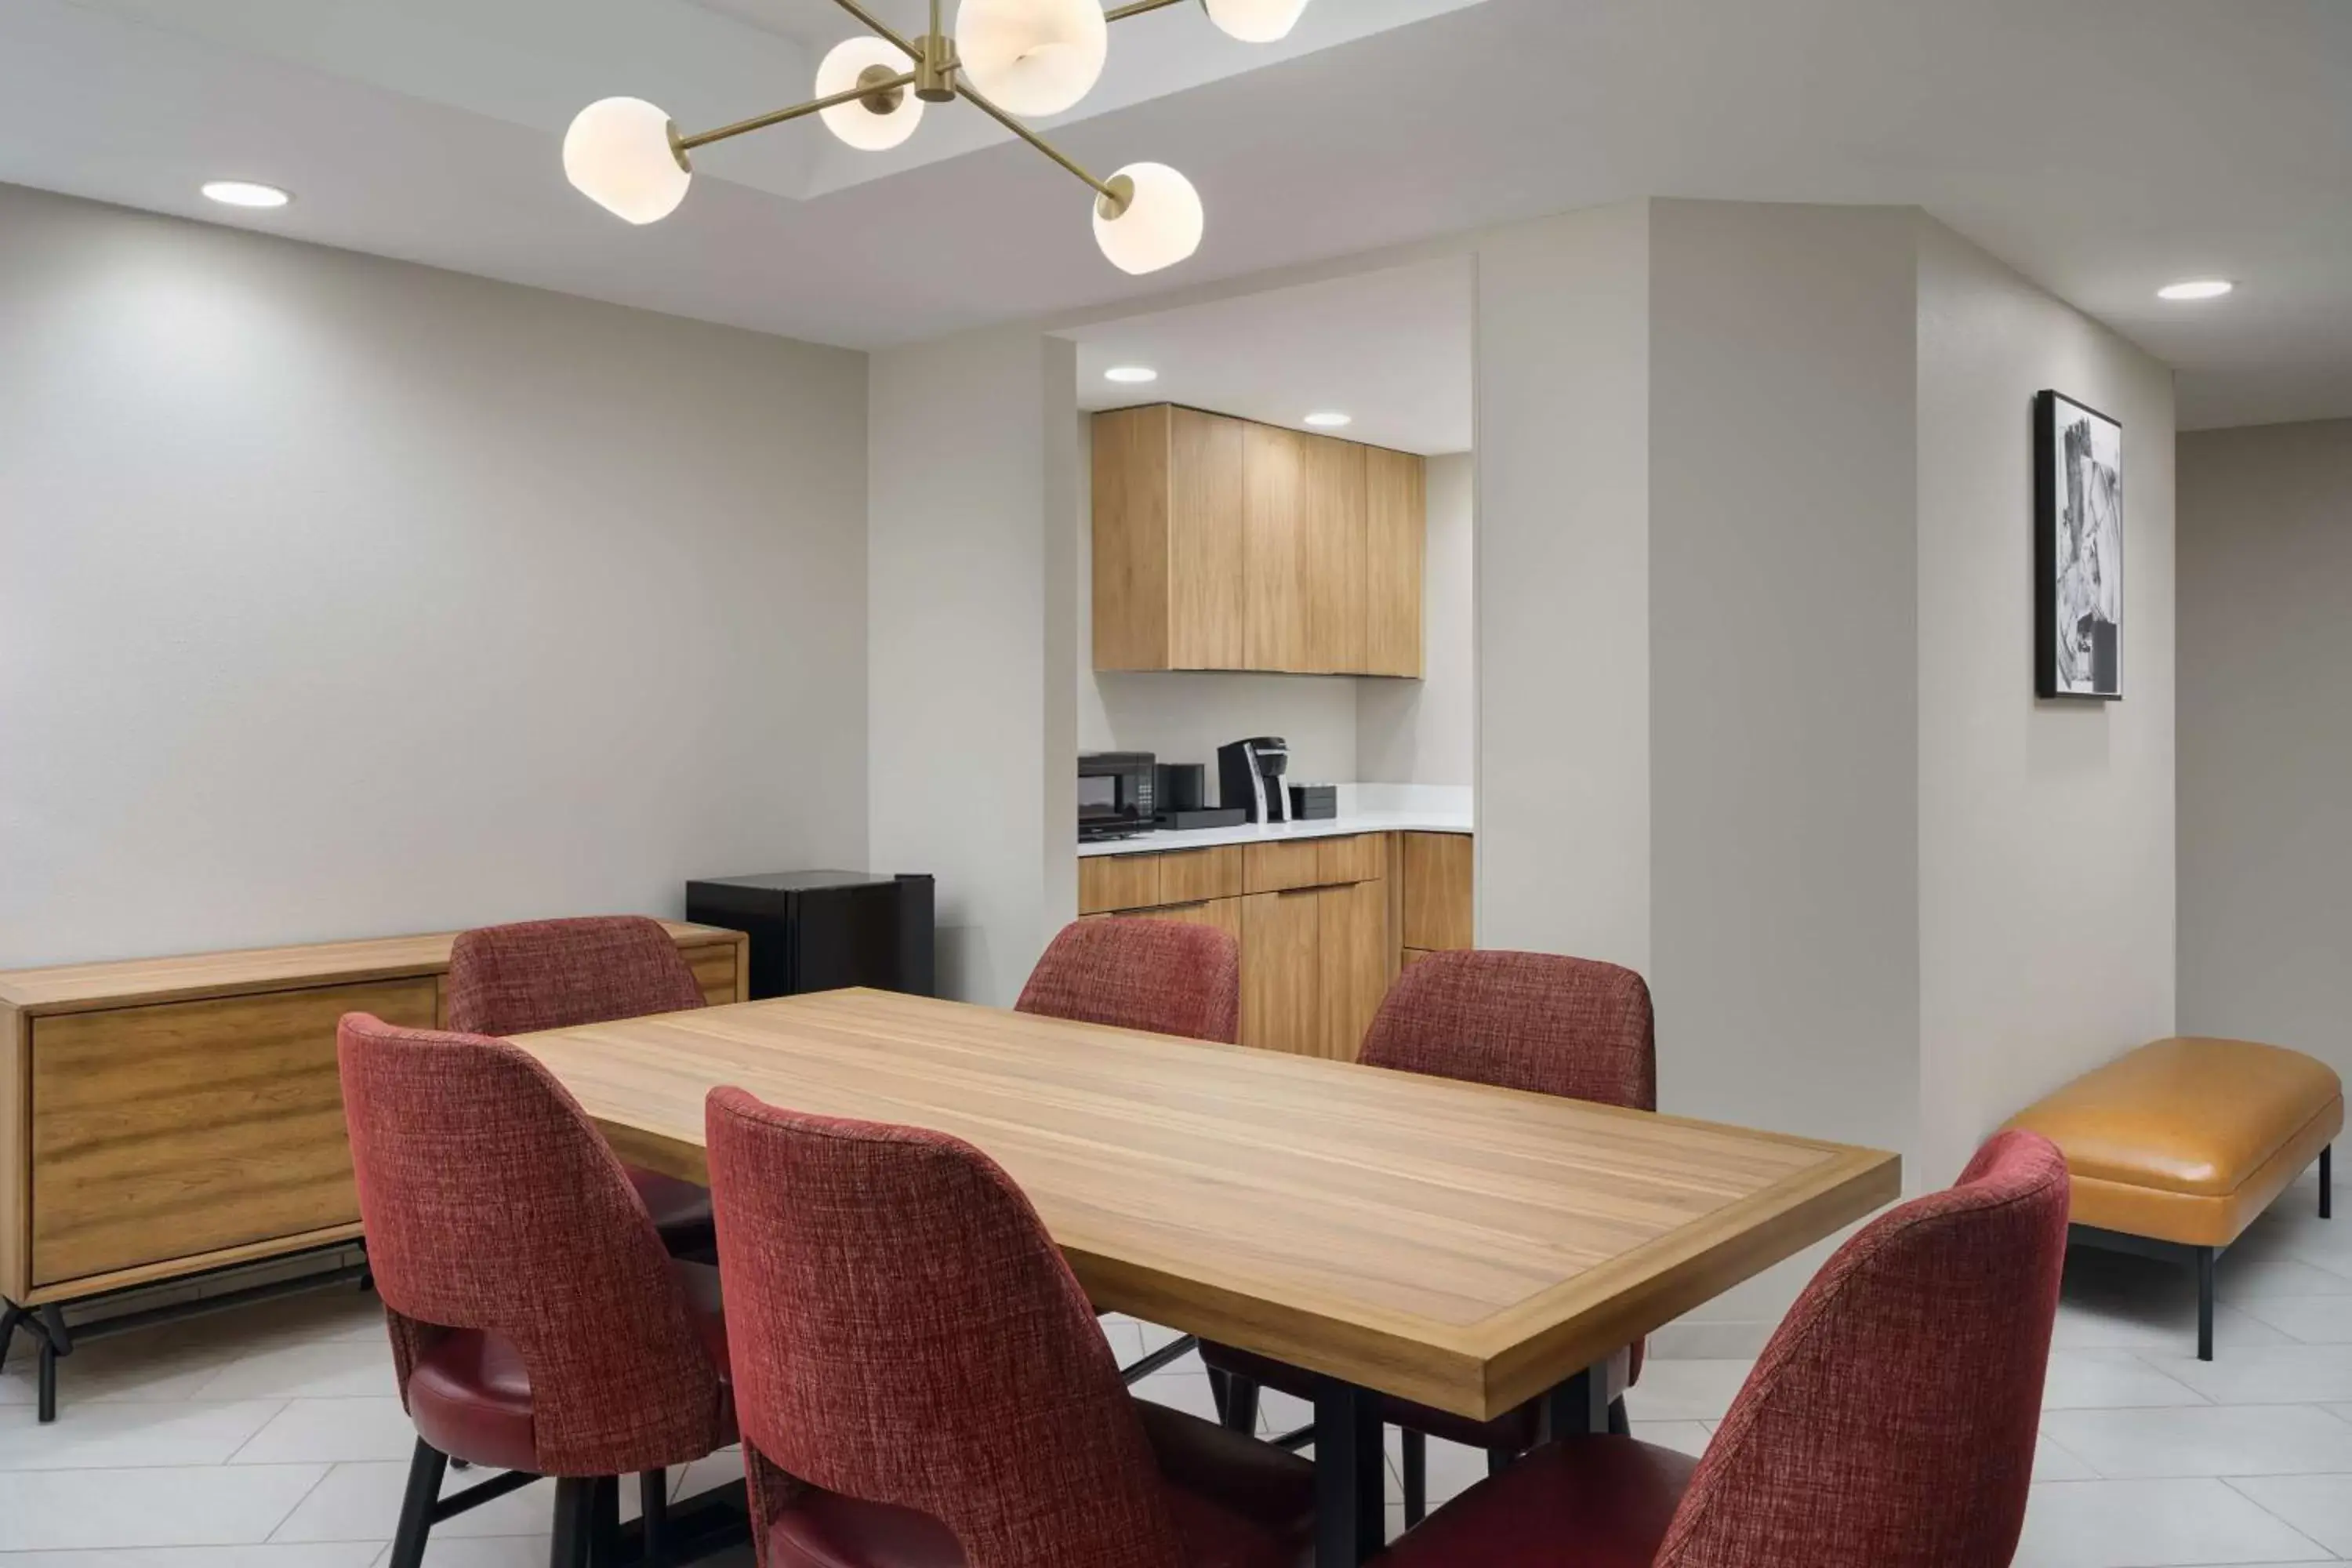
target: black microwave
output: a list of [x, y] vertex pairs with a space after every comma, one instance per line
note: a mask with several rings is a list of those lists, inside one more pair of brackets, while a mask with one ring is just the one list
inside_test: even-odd
[[1138, 836], [1154, 827], [1155, 805], [1155, 754], [1141, 752], [1097, 752], [1078, 756], [1077, 825], [1080, 840], [1119, 838]]

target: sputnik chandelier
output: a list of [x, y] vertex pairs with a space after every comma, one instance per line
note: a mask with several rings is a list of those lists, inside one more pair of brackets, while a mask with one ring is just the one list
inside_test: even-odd
[[[600, 205], [635, 225], [653, 224], [677, 209], [692, 180], [691, 153], [708, 145], [816, 113], [840, 140], [860, 150], [882, 151], [903, 143], [918, 128], [926, 104], [965, 99], [1092, 188], [1094, 235], [1107, 258], [1130, 274], [1150, 273], [1187, 259], [1200, 245], [1204, 221], [1200, 195], [1181, 173], [1159, 163], [1136, 163], [1099, 179], [1026, 126], [1019, 117], [1054, 115], [1076, 106], [1097, 83], [1108, 55], [1108, 24], [1185, 1], [1136, 0], [1105, 11], [1100, 0], [961, 0], [952, 38], [941, 28], [941, 0], [930, 0], [929, 31], [912, 40], [891, 30], [855, 0], [834, 0], [872, 32], [835, 47], [818, 67], [812, 101], [700, 133], [683, 135], [664, 110], [640, 99], [615, 96], [592, 104], [575, 118], [564, 140], [563, 161], [569, 182]], [[1272, 42], [1286, 36], [1309, 0], [1199, 0], [1213, 24], [1244, 42]]]

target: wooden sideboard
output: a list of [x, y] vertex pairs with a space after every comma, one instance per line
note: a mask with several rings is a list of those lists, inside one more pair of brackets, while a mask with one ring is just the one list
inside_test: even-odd
[[[0, 1296], [26, 1307], [72, 1300], [347, 1241], [361, 1233], [336, 1067], [335, 1024], [344, 1013], [362, 1010], [404, 1026], [434, 1026], [444, 1021], [450, 934], [0, 972]], [[673, 923], [669, 929], [712, 1004], [739, 1002], [748, 995], [748, 938], [716, 928]]]

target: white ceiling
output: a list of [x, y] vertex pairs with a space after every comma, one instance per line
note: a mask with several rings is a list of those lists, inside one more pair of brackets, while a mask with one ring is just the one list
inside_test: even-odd
[[[1469, 450], [1473, 442], [1474, 282], [1467, 258], [1456, 258], [1276, 290], [1076, 329], [1064, 334], [1078, 341], [1079, 405], [1087, 411], [1166, 401], [1300, 429], [1311, 411], [1349, 413], [1355, 423], [1333, 433], [1371, 444], [1430, 455]], [[1125, 364], [1158, 369], [1160, 379], [1146, 386], [1107, 382], [1103, 372]]]
[[[964, 105], [936, 109], [903, 163], [862, 163], [803, 123], [710, 151], [688, 203], [669, 223], [637, 231], [606, 217], [563, 184], [556, 160], [561, 127], [579, 102], [618, 90], [655, 98], [689, 125], [726, 121], [799, 96], [814, 44], [839, 32], [822, 0], [8, 0], [0, 6], [0, 178], [821, 341], [874, 347], [994, 321], [1075, 314], [1246, 274], [1636, 195], [1920, 205], [2182, 369], [2183, 421], [2192, 426], [2352, 415], [2352, 2], [2326, 0], [1316, 0], [1289, 53], [1253, 54], [1184, 5], [1118, 26], [1105, 96], [1061, 132], [1074, 154], [1101, 167], [1150, 157], [1183, 167], [1207, 199], [1211, 226], [1200, 256], [1173, 272], [1131, 280], [1106, 265], [1088, 238], [1085, 190], [1028, 150], [991, 137]], [[194, 184], [225, 174], [283, 183], [301, 199], [278, 215], [240, 216], [202, 203]], [[2158, 305], [2157, 285], [2210, 272], [2240, 279], [2237, 296], [2200, 307]]]

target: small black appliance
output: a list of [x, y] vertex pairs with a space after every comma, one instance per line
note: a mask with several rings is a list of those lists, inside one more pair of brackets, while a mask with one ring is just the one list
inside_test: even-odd
[[687, 915], [689, 921], [746, 931], [750, 937], [749, 995], [754, 1000], [860, 985], [926, 996], [935, 994], [934, 879], [928, 875], [887, 876], [821, 870], [775, 873], [692, 881], [687, 887]]
[[1287, 787], [1293, 821], [1331, 820], [1337, 817], [1337, 785], [1325, 784], [1294, 784]]
[[1150, 752], [1098, 752], [1081, 754], [1077, 759], [1077, 831], [1081, 841], [1132, 837], [1153, 829], [1156, 811], [1156, 758]]
[[1247, 813], [1246, 821], [1275, 824], [1292, 820], [1283, 780], [1288, 763], [1287, 743], [1280, 738], [1263, 737], [1233, 742], [1219, 749], [1220, 802], [1226, 808], [1240, 807]]

